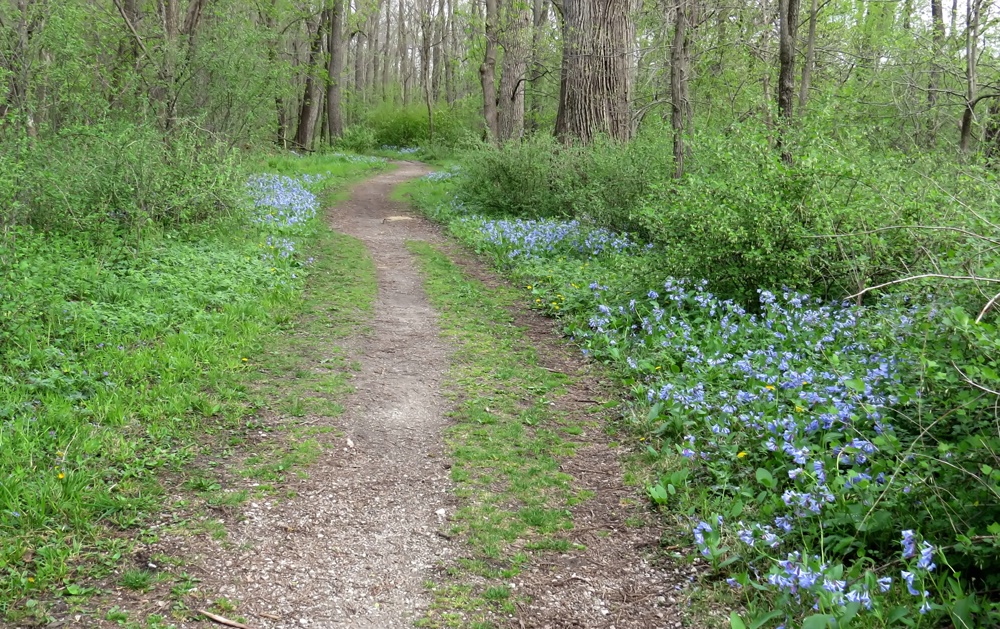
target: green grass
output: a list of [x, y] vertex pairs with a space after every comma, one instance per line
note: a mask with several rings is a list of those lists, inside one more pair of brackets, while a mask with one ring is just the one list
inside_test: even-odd
[[[20, 232], [15, 256], [0, 256], [0, 458], [0, 619], [45, 618], [44, 602], [60, 596], [68, 585], [93, 582], [112, 572], [130, 552], [133, 538], [144, 539], [146, 517], [167, 508], [192, 511], [205, 505], [233, 510], [249, 498], [247, 490], [223, 488], [219, 481], [250, 435], [266, 429], [250, 413], [274, 397], [280, 412], [337, 414], [337, 398], [347, 392], [350, 367], [338, 352], [316, 353], [324, 342], [350, 334], [369, 316], [375, 288], [374, 269], [360, 242], [334, 233], [318, 221], [299, 240], [299, 249], [317, 258], [315, 266], [304, 268], [294, 261], [265, 261], [259, 253], [265, 233], [232, 224], [187, 226], [181, 231], [148, 234], [138, 248], [99, 246], [84, 238]], [[287, 473], [317, 458], [319, 430], [293, 426], [289, 436], [261, 446], [268, 459], [248, 464], [241, 460], [244, 475], [279, 484]], [[319, 158], [275, 159], [266, 165], [274, 171], [331, 173], [322, 183], [336, 198], [346, 184], [386, 165]], [[164, 505], [163, 479], [184, 489], [185, 497], [175, 505]], [[285, 409], [277, 391], [296, 397]], [[225, 529], [202, 532], [224, 538]]]
[[453, 415], [455, 424], [446, 435], [453, 459], [451, 476], [463, 505], [454, 516], [452, 533], [467, 541], [471, 554], [451, 569], [453, 579], [460, 582], [472, 574], [487, 582], [481, 589], [449, 584], [432, 586], [436, 604], [422, 621], [422, 626], [434, 627], [471, 626], [487, 622], [491, 613], [510, 613], [512, 604], [504, 582], [517, 574], [535, 553], [565, 552], [573, 548], [566, 536], [573, 526], [570, 508], [590, 496], [573, 486], [571, 477], [559, 471], [561, 461], [573, 456], [578, 444], [566, 437], [576, 429], [550, 404], [566, 391], [567, 376], [540, 367], [537, 352], [522, 330], [515, 325], [508, 309], [519, 297], [514, 291], [501, 287], [493, 289], [465, 275], [445, 254], [426, 243], [412, 242], [407, 245], [420, 261], [430, 299], [440, 314], [444, 332], [457, 346], [448, 382], [456, 403]]

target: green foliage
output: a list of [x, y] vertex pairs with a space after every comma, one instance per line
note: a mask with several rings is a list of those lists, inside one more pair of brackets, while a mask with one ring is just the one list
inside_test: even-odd
[[343, 135], [335, 141], [336, 148], [360, 153], [368, 152], [378, 147], [378, 139], [374, 130], [365, 126], [355, 125], [344, 130]]
[[463, 162], [461, 199], [480, 212], [529, 218], [578, 216], [602, 225], [633, 229], [640, 226], [636, 219], [635, 210], [654, 184], [667, 176], [671, 167], [669, 153], [663, 153], [661, 144], [654, 137], [644, 136], [631, 144], [623, 145], [599, 140], [592, 147], [564, 146], [548, 135], [537, 134], [521, 142], [511, 142], [499, 148], [488, 147], [468, 154]]
[[469, 129], [473, 127], [474, 115], [465, 106], [450, 107], [434, 106], [433, 137], [430, 132], [430, 123], [426, 106], [414, 105], [403, 107], [389, 103], [385, 103], [368, 112], [364, 124], [374, 133], [377, 147], [393, 147], [402, 148], [422, 146], [431, 142], [447, 147], [466, 146], [472, 142]]
[[[323, 338], [357, 323], [374, 294], [374, 268], [357, 264], [360, 243], [329, 238], [323, 241], [324, 261], [312, 267], [306, 253], [323, 232], [317, 219], [283, 226], [256, 222], [244, 203], [228, 221], [207, 220], [200, 199], [234, 195], [228, 184], [235, 175], [222, 169], [212, 181], [210, 167], [179, 149], [131, 148], [123, 143], [129, 169], [140, 169], [141, 154], [178, 160], [173, 177], [183, 196], [198, 179], [208, 186], [199, 197], [172, 197], [155, 186], [143, 199], [168, 199], [143, 216], [166, 223], [155, 230], [136, 222], [133, 240], [122, 239], [117, 227], [98, 239], [91, 237], [101, 226], [67, 204], [46, 214], [37, 204], [27, 216], [46, 231], [27, 224], [8, 228], [6, 240], [0, 241], [0, 618], [18, 619], [24, 597], [39, 598], [56, 588], [112, 569], [125, 552], [123, 539], [133, 539], [149, 514], [157, 511], [163, 498], [159, 475], [166, 471], [181, 479], [191, 460], [217, 444], [220, 436], [238, 436], [247, 426], [246, 414], [253, 402], [246, 386], [264, 340], [299, 312], [304, 281], [314, 272], [325, 279], [319, 292], [328, 304], [340, 304], [336, 326], [322, 317]], [[312, 172], [307, 180], [318, 189], [386, 165], [377, 158], [341, 155], [327, 158], [271, 159], [274, 169], [301, 167]], [[129, 201], [122, 184], [130, 175], [88, 182], [67, 164], [51, 166], [72, 173], [87, 194], [78, 198]], [[297, 452], [272, 456], [281, 466], [310, 459], [309, 443], [300, 443]], [[209, 478], [194, 475], [187, 488], [213, 494], [218, 486]], [[149, 584], [141, 570], [123, 574], [122, 584], [141, 590]], [[329, 373], [323, 400], [345, 389], [338, 373]], [[107, 155], [96, 155], [99, 164], [113, 163]], [[100, 557], [97, 566], [81, 554]], [[316, 374], [332, 370], [317, 364]], [[61, 226], [59, 219], [81, 221]]]
[[[989, 597], [998, 588], [1000, 527], [995, 506], [1000, 495], [1000, 443], [996, 431], [1000, 360], [995, 314], [979, 322], [958, 303], [984, 304], [965, 291], [942, 292], [919, 299], [890, 298], [865, 309], [819, 304], [793, 292], [759, 294], [757, 314], [708, 293], [702, 283], [675, 281], [669, 275], [678, 265], [676, 247], [687, 246], [711, 255], [730, 246], [656, 215], [649, 218], [681, 231], [677, 243], [645, 249], [631, 245], [588, 254], [569, 244], [594, 233], [586, 224], [546, 220], [517, 224], [525, 236], [511, 237], [513, 221], [489, 220], [448, 195], [469, 185], [463, 177], [435, 174], [410, 186], [411, 197], [467, 244], [486, 254], [528, 292], [524, 297], [540, 311], [557, 318], [588, 355], [610, 364], [635, 401], [625, 423], [634, 431], [649, 499], [671, 517], [692, 526], [698, 551], [717, 574], [729, 577], [749, 616], [734, 616], [733, 626], [773, 626], [782, 620], [797, 626], [880, 626], [950, 620], [958, 626], [993, 626], [1000, 612]], [[790, 212], [799, 240], [786, 246], [790, 256], [833, 216], [853, 226], [920, 216], [948, 220], [947, 209], [916, 200], [989, 198], [988, 176], [968, 177], [964, 193], [952, 185], [946, 170], [928, 183], [891, 160], [869, 173], [854, 173], [859, 216], [831, 206], [849, 199], [824, 177], [834, 179], [836, 158], [805, 157], [791, 169], [772, 154], [748, 155], [748, 147], [738, 145], [715, 159], [716, 174], [729, 171], [732, 190], [699, 178], [677, 182], [662, 197], [693, 205], [710, 215], [700, 220], [693, 209], [683, 217], [709, 233], [720, 218], [746, 242], [756, 237], [751, 214], [738, 209], [739, 194], [767, 199], [747, 199], [764, 220], [783, 206], [819, 207], [811, 223]], [[995, 234], [995, 209], [971, 212], [963, 225], [984, 237], [925, 237], [922, 230], [894, 230], [884, 242], [881, 234], [856, 234], [851, 241], [872, 251], [938, 246], [937, 262], [977, 261], [977, 268], [995, 272], [995, 258], [983, 259]], [[820, 244], [800, 261], [761, 254], [763, 263], [795, 264], [809, 286]], [[755, 164], [758, 177], [739, 174], [745, 164]], [[712, 213], [712, 201], [728, 201], [726, 210]], [[771, 224], [758, 232], [767, 236], [783, 227]], [[801, 574], [823, 574], [821, 579], [796, 581]], [[910, 173], [914, 185], [904, 191], [903, 173]], [[832, 191], [825, 207], [820, 187]], [[798, 176], [812, 184], [795, 186]]]
[[232, 213], [242, 199], [243, 178], [235, 153], [189, 129], [181, 128], [165, 141], [155, 129], [146, 125], [107, 122], [65, 129], [52, 137], [41, 140], [22, 152], [25, 164], [15, 201], [23, 209], [21, 217], [28, 224], [44, 230], [109, 236], [124, 230], [137, 235], [151, 227], [164, 227], [224, 218]]

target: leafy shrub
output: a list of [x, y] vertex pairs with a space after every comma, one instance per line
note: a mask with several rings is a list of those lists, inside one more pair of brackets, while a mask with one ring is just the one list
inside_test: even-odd
[[151, 127], [127, 123], [106, 123], [65, 129], [51, 139], [41, 140], [25, 155], [26, 165], [18, 199], [25, 209], [24, 216], [28, 223], [46, 230], [96, 234], [128, 229], [138, 233], [151, 224], [166, 226], [207, 220], [224, 216], [239, 205], [242, 194], [242, 176], [234, 153], [183, 129], [166, 141]]
[[341, 137], [336, 140], [335, 145], [338, 149], [362, 153], [370, 151], [374, 149], [378, 146], [378, 140], [374, 131], [366, 126], [356, 125], [346, 129]]
[[950, 620], [955, 626], [994, 626], [1000, 614], [988, 597], [1000, 587], [1000, 518], [994, 506], [1000, 494], [1000, 462], [995, 411], [1000, 389], [1000, 349], [994, 317], [979, 323], [944, 299], [889, 299], [868, 308], [823, 302], [792, 291], [759, 292], [759, 314], [707, 291], [706, 282], [669, 279], [672, 252], [636, 247], [590, 249], [576, 245], [586, 239], [590, 228], [575, 221], [530, 221], [481, 216], [434, 191], [454, 186], [457, 177], [421, 181], [417, 201], [443, 204], [428, 212], [525, 286], [537, 309], [559, 318], [587, 354], [613, 365], [635, 397], [631, 423], [644, 446], [651, 471], [647, 490], [651, 501], [688, 522], [695, 549], [745, 599], [752, 623], [735, 618], [732, 626], [830, 626], [881, 626], [890, 617], [907, 624]]

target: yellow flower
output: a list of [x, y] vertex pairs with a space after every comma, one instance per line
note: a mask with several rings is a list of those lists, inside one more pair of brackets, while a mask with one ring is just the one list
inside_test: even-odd
[[529, 290], [532, 290], [533, 286], [532, 285], [528, 285], [525, 287]]
[[775, 387], [771, 385], [767, 385], [766, 384], [765, 389], [772, 391], [776, 390], [775, 389]]
[[64, 479], [65, 478], [65, 474], [62, 472], [61, 471], [58, 475], [59, 480], [60, 479]]
[[795, 408], [796, 412], [803, 412], [804, 410], [804, 408], [800, 406], [796, 405]]
[[655, 370], [661, 370], [661, 366], [657, 366], [656, 365]]
[[34, 577], [28, 577], [27, 580], [30, 583], [34, 583], [35, 581]]
[[536, 303], [541, 303], [541, 299], [539, 297], [537, 300], [536, 298]]
[[248, 358], [245, 357], [243, 358], [242, 359], [243, 362], [248, 362]]
[[743, 451], [740, 451], [737, 455], [738, 458], [744, 458], [747, 456], [747, 452]]

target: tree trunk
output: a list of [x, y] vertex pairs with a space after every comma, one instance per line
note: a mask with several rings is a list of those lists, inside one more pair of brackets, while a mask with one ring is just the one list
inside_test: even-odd
[[563, 7], [563, 56], [565, 63], [565, 75], [560, 97], [562, 111], [557, 123], [556, 134], [566, 142], [578, 140], [586, 144], [602, 134], [619, 141], [628, 141], [632, 135], [631, 103], [633, 98], [632, 57], [635, 40], [633, 16], [638, 4], [636, 0], [565, 0]]
[[322, 53], [323, 43], [323, 31], [325, 22], [322, 18], [317, 21], [316, 30], [312, 33], [309, 58], [305, 84], [297, 129], [294, 142], [297, 147], [303, 150], [310, 150], [314, 139], [316, 116], [316, 111], [320, 104], [320, 96], [319, 85], [315, 77], [318, 63]]
[[343, 25], [344, 9], [343, 0], [332, 0], [332, 7], [326, 10], [329, 25], [328, 44], [330, 54], [327, 69], [327, 124], [331, 140], [343, 136], [343, 122], [341, 100], [342, 96], [343, 66], [344, 49], [343, 42], [344, 29]]
[[802, 70], [798, 101], [799, 115], [803, 116], [807, 104], [811, 80], [811, 76], [815, 62], [816, 31], [818, 15], [818, 0], [811, 0], [808, 32], [806, 50], [806, 58], [803, 65]]
[[784, 137], [792, 123], [795, 92], [794, 88], [795, 46], [797, 31], [799, 7], [799, 0], [779, 0], [779, 76], [777, 100], [778, 113], [781, 118], [778, 134], [778, 144], [782, 151], [782, 159], [787, 163], [791, 164], [792, 156], [786, 145]]
[[684, 138], [687, 108], [687, 85], [688, 65], [686, 41], [687, 37], [688, 19], [689, 8], [686, 0], [680, 0], [676, 10], [675, 29], [671, 53], [671, 123], [673, 134], [673, 149], [675, 165], [674, 178], [682, 178], [684, 171], [684, 157], [685, 153]]
[[979, 29], [982, 0], [967, 0], [966, 31], [966, 101], [961, 123], [960, 138], [960, 152], [969, 153], [974, 122], [974, 108], [978, 102], [977, 93], [977, 72]]
[[520, 0], [507, 0], [500, 9], [502, 26], [499, 41], [503, 54], [498, 102], [497, 140], [501, 143], [514, 139], [519, 139], [523, 136], [525, 112], [525, 82], [529, 53], [529, 24], [530, 16], [527, 5]]
[[422, 42], [421, 55], [421, 80], [423, 88], [428, 119], [428, 140], [433, 142], [434, 126], [431, 65], [431, 41], [435, 27], [430, 14], [431, 0], [427, 0], [426, 5], [422, 6], [421, 27]]
[[437, 13], [434, 18], [433, 39], [432, 43], [433, 49], [432, 78], [432, 87], [431, 91], [433, 101], [436, 102], [440, 100], [444, 80], [443, 73], [443, 60], [445, 36], [445, 25], [444, 21], [445, 9], [445, 0], [438, 0]]
[[479, 70], [484, 105], [483, 109], [486, 128], [489, 141], [495, 142], [499, 136], [496, 91], [495, 82], [496, 52], [497, 42], [496, 38], [497, 18], [497, 0], [485, 0], [486, 9], [485, 24], [485, 51], [484, 60]]
[[410, 100], [409, 96], [410, 78], [409, 72], [408, 45], [406, 35], [406, 30], [405, 11], [404, 6], [405, 0], [399, 0], [398, 21], [399, 75], [401, 90], [402, 103], [404, 107], [408, 105]]
[[533, 17], [531, 61], [527, 85], [530, 97], [527, 118], [528, 129], [538, 130], [542, 99], [540, 93], [540, 85], [543, 72], [541, 61], [541, 45], [544, 26], [548, 21], [548, 0], [533, 0]]

